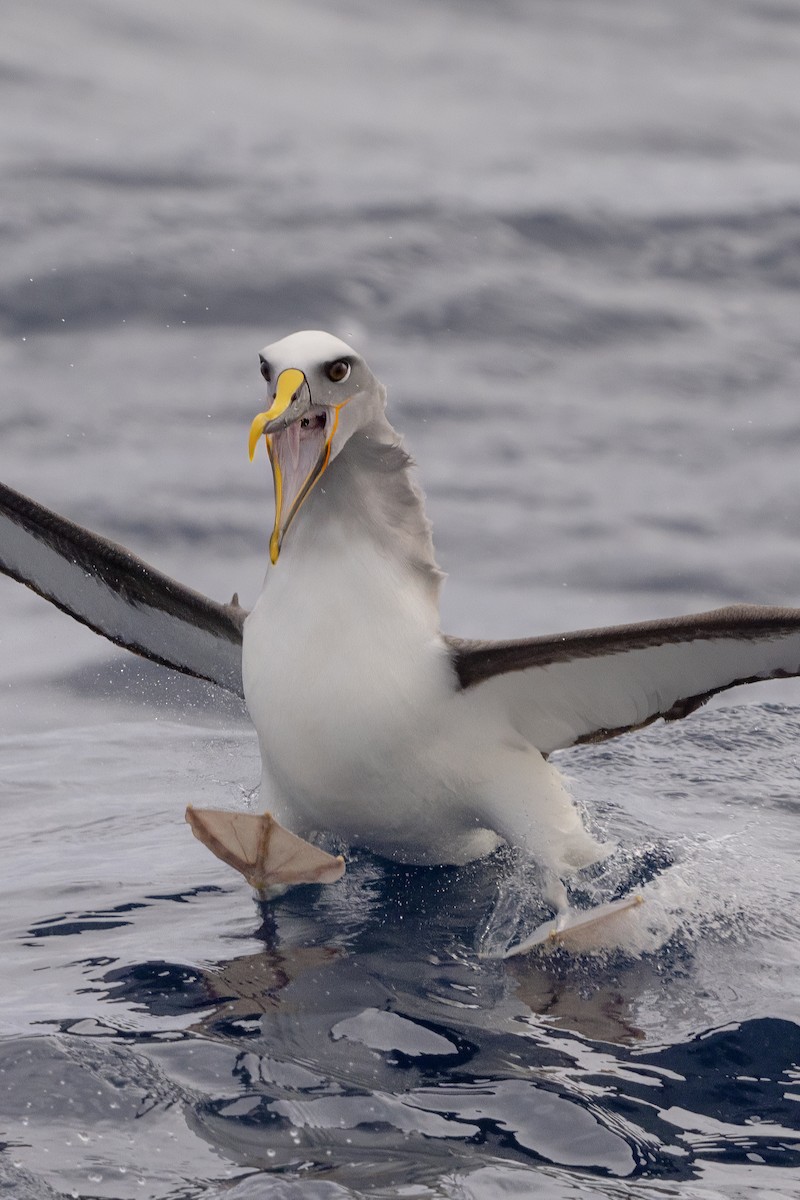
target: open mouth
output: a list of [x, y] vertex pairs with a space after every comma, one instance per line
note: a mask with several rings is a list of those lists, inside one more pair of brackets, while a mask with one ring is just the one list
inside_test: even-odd
[[303, 502], [326, 467], [330, 453], [330, 437], [331, 415], [328, 409], [320, 406], [310, 406], [301, 417], [284, 427], [265, 435], [274, 477], [276, 513], [275, 525], [270, 544], [270, 550], [273, 563], [277, 560], [283, 536]]

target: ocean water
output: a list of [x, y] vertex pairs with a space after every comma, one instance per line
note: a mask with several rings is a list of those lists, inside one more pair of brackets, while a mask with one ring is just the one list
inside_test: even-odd
[[[447, 581], [442, 619], [447, 632], [502, 638], [686, 612], [737, 601], [797, 604], [800, 524], [800, 158], [800, 7], [782, 0], [554, 0], [408, 4], [155, 0], [5, 0], [0, 43], [0, 363], [0, 478], [218, 599], [257, 597], [272, 517], [267, 466], [246, 463], [248, 425], [262, 398], [257, 349], [297, 327], [325, 327], [353, 342], [389, 387], [390, 413], [416, 457]], [[501, 856], [463, 869], [399, 869], [360, 853], [336, 887], [299, 889], [267, 907], [193, 839], [182, 818], [186, 803], [240, 803], [258, 781], [258, 750], [244, 710], [210, 689], [126, 657], [15, 583], [0, 578], [0, 1193], [19, 1200], [56, 1197], [239, 1200], [359, 1197], [794, 1197], [800, 1189], [799, 688], [791, 682], [742, 690], [685, 721], [557, 756], [589, 821], [619, 847], [588, 890], [605, 897], [645, 883], [649, 900], [631, 916], [627, 953], [489, 961], [478, 953], [499, 932], [540, 918], [536, 887]]]

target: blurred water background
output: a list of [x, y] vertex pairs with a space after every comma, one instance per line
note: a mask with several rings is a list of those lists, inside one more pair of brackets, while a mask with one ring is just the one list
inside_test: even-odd
[[[257, 349], [296, 328], [324, 327], [354, 343], [389, 387], [391, 414], [417, 459], [445, 570], [444, 628], [467, 635], [524, 635], [696, 610], [734, 601], [799, 603], [800, 415], [800, 7], [789, 0], [414, 0], [401, 4], [311, 0], [70, 0], [5, 0], [0, 21], [0, 357], [0, 477], [216, 598], [252, 603], [259, 590], [272, 514], [266, 464], [247, 467], [246, 432], [262, 398]], [[622, 885], [653, 877], [631, 956], [483, 962], [476, 951], [481, 924], [509, 884], [501, 861], [458, 870], [401, 871], [361, 854], [337, 887], [301, 890], [259, 911], [245, 885], [194, 841], [182, 820], [185, 803], [232, 804], [258, 781], [257, 749], [244, 712], [224, 697], [126, 657], [11, 581], [0, 579], [0, 962], [0, 1193], [18, 1200], [71, 1196], [184, 1200], [376, 1197], [791, 1197], [800, 1189], [798, 688], [753, 688], [680, 724], [559, 756], [592, 821], [621, 844], [613, 866]]]

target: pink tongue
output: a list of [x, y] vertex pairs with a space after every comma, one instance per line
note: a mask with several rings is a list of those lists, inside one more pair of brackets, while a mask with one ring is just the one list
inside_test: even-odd
[[313, 425], [301, 431], [300, 422], [296, 421], [273, 436], [273, 449], [281, 472], [283, 497], [282, 498], [284, 519], [317, 463], [325, 445], [325, 427]]

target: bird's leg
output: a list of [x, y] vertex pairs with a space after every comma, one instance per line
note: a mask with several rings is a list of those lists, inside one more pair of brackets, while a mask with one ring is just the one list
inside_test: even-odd
[[294, 885], [308, 883], [333, 883], [341, 877], [346, 867], [342, 855], [335, 857], [290, 832], [278, 823], [270, 813], [256, 814], [222, 810], [196, 809], [190, 805], [186, 811], [186, 819], [196, 837], [220, 859], [241, 873], [262, 898], [274, 897]]
[[556, 911], [555, 919], [556, 927], [560, 928], [568, 920], [570, 909], [567, 890], [562, 880], [555, 871], [550, 868], [545, 868], [543, 872], [543, 894], [545, 899]]
[[555, 916], [537, 927], [519, 942], [502, 951], [502, 957], [510, 957], [536, 949], [560, 947], [577, 952], [622, 946], [626, 943], [626, 922], [621, 916], [642, 903], [639, 894], [584, 910], [572, 909], [563, 878], [603, 859], [613, 847], [596, 840], [583, 825], [580, 814], [552, 766], [531, 750], [505, 754], [497, 763], [481, 816], [484, 823], [538, 867], [545, 899], [555, 909]]

